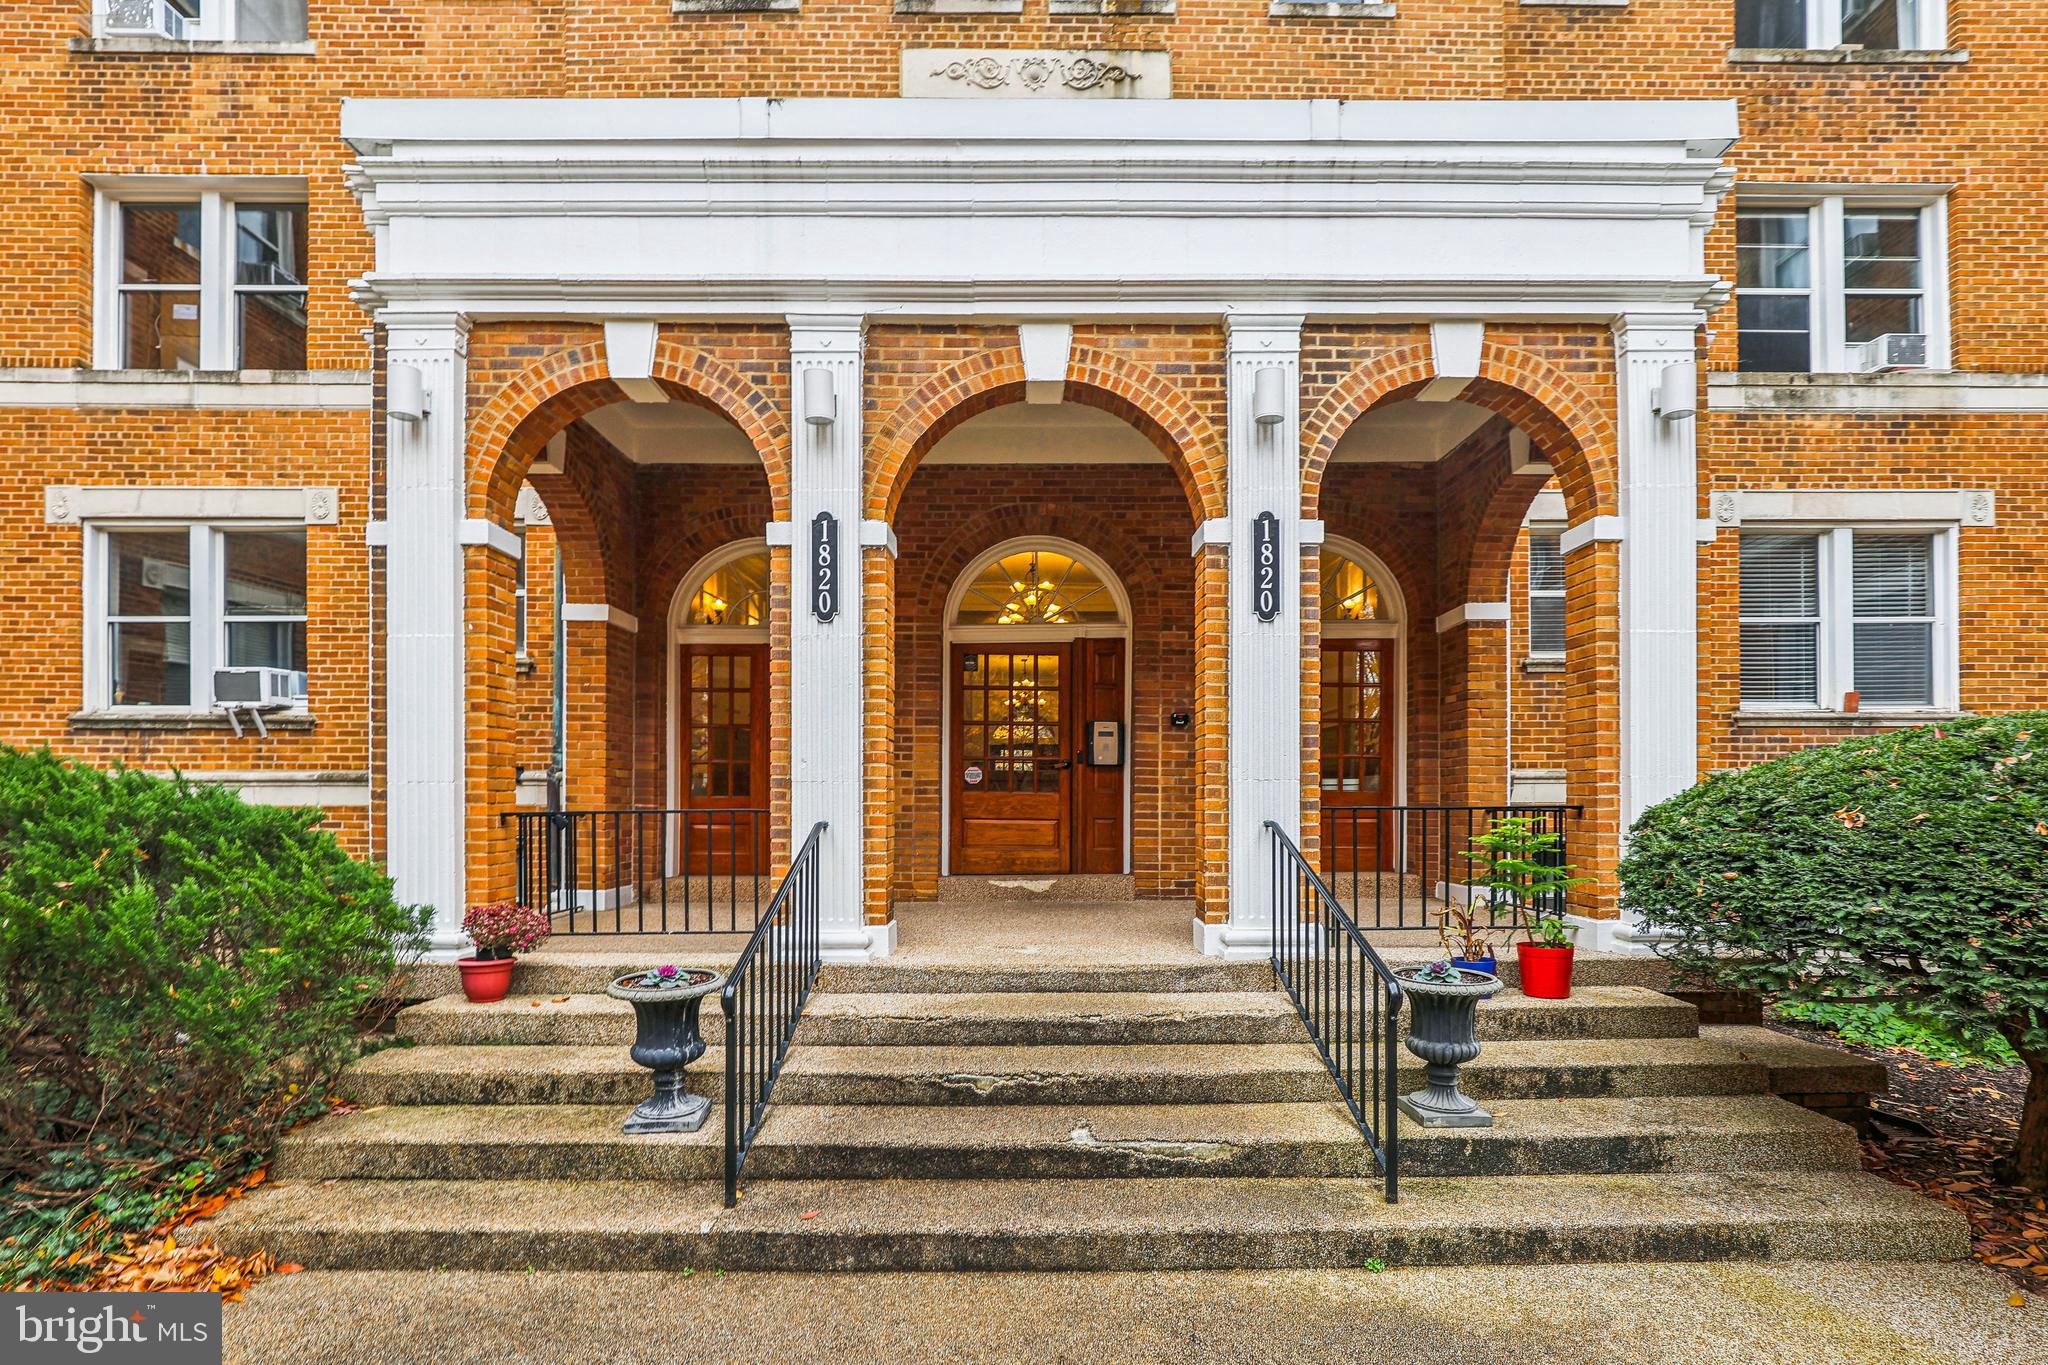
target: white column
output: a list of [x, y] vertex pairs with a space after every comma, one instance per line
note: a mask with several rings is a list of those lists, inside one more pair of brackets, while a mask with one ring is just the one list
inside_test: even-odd
[[[1265, 958], [1271, 947], [1271, 846], [1264, 822], [1273, 820], [1298, 844], [1300, 806], [1300, 593], [1301, 491], [1299, 411], [1300, 316], [1227, 318], [1228, 667], [1229, 921], [1220, 934], [1206, 925], [1201, 946], [1207, 952], [1233, 958]], [[1262, 513], [1270, 513], [1277, 527], [1273, 570], [1277, 600], [1273, 620], [1260, 620], [1254, 604], [1261, 571], [1255, 528]], [[1266, 389], [1278, 397], [1280, 421], [1264, 425], [1256, 421], [1255, 402], [1261, 371], [1270, 371]]]
[[1684, 366], [1686, 406], [1693, 405], [1697, 316], [1628, 315], [1615, 326], [1618, 401], [1619, 507], [1623, 537], [1620, 558], [1621, 788], [1623, 824], [1631, 824], [1648, 807], [1695, 784], [1698, 774], [1697, 725], [1697, 540], [1698, 532], [1696, 420], [1690, 416], [1670, 420], [1654, 411], [1666, 369]]
[[386, 725], [388, 864], [400, 900], [434, 906], [431, 950], [437, 956], [457, 955], [468, 946], [460, 931], [466, 892], [464, 581], [463, 551], [467, 319], [458, 314], [383, 315], [389, 371], [405, 365], [422, 373], [428, 408], [424, 421], [410, 423], [387, 417], [385, 598], [388, 646]]
[[[892, 932], [863, 924], [863, 715], [862, 636], [863, 318], [856, 316], [791, 315], [791, 543], [792, 853], [819, 820], [828, 824], [821, 846], [820, 914], [824, 957], [829, 961], [862, 961], [890, 950]], [[831, 621], [817, 619], [813, 527], [821, 512], [836, 520], [838, 605]], [[811, 370], [829, 374], [835, 403], [830, 424], [811, 423], [805, 396]]]

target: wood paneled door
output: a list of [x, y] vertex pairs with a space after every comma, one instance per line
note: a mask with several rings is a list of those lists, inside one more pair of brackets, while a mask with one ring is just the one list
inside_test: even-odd
[[971, 875], [1012, 874], [1056, 875], [1076, 871], [1123, 871], [1123, 771], [1120, 766], [1088, 764], [1081, 747], [1088, 721], [1124, 719], [1124, 652], [1122, 640], [1082, 640], [1044, 643], [955, 644], [950, 653], [952, 735], [948, 759], [951, 815], [951, 873]]
[[1391, 671], [1393, 642], [1385, 638], [1325, 639], [1321, 657], [1320, 745], [1323, 867], [1327, 872], [1379, 869], [1393, 864], [1392, 830], [1381, 827], [1380, 817], [1358, 813], [1358, 808], [1393, 804], [1396, 790], [1396, 719]]
[[679, 769], [684, 816], [682, 870], [692, 874], [745, 874], [768, 870], [768, 645], [718, 643], [679, 645], [681, 719]]

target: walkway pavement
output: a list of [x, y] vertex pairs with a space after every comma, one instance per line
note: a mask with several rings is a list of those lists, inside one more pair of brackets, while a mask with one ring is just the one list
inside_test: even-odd
[[1321, 1361], [1669, 1363], [1840, 1365], [1997, 1364], [2048, 1360], [2048, 1298], [2011, 1307], [2009, 1286], [1975, 1265], [1964, 1264], [1726, 1263], [1352, 1271], [1048, 1274], [776, 1274], [312, 1272], [266, 1280], [224, 1315], [228, 1362], [520, 1362], [827, 1361]]

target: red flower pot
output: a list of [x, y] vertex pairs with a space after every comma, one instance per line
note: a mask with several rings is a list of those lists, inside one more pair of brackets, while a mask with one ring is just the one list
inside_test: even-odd
[[1520, 969], [1522, 993], [1527, 997], [1547, 999], [1567, 999], [1571, 993], [1571, 976], [1575, 949], [1571, 947], [1549, 947], [1525, 941], [1517, 944], [1517, 953]]
[[488, 1003], [503, 999], [509, 991], [515, 962], [514, 958], [490, 959], [468, 957], [457, 960], [464, 992], [471, 1003]]

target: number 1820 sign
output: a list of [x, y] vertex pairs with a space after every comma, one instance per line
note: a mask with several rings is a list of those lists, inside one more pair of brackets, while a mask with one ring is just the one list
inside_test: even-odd
[[1277, 519], [1271, 511], [1259, 513], [1253, 524], [1252, 603], [1254, 614], [1260, 622], [1272, 622], [1279, 614], [1281, 589], [1279, 527]]
[[838, 531], [836, 518], [826, 512], [819, 512], [813, 522], [808, 577], [811, 608], [816, 619], [821, 622], [830, 622], [837, 614], [839, 603]]

